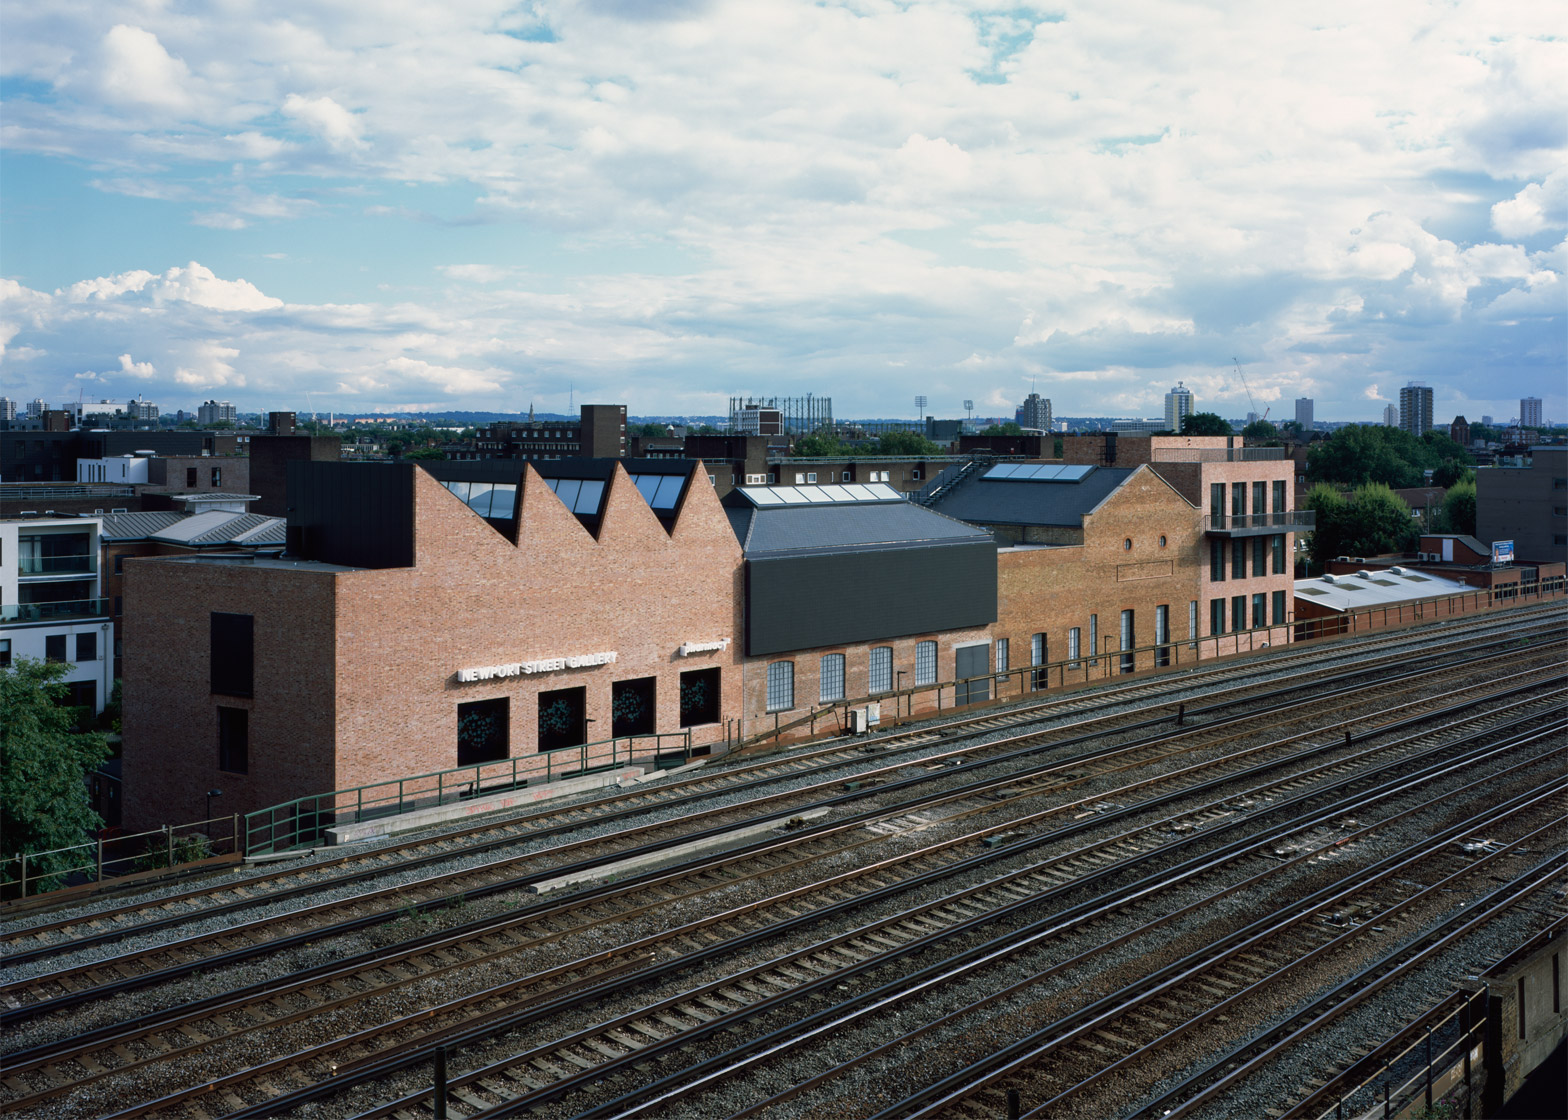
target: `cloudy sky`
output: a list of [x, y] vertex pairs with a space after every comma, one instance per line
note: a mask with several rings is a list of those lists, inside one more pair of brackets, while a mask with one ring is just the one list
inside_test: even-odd
[[1233, 358], [1270, 418], [1292, 417], [1295, 396], [1315, 397], [1318, 419], [1374, 419], [1409, 379], [1434, 386], [1437, 415], [1515, 417], [1520, 395], [1542, 396], [1548, 419], [1567, 420], [1568, 45], [1559, 0], [1323, 0], [1298, 4], [1108, 0], [1048, 4], [590, 0], [511, 4], [477, 0], [207, 0], [55, 0], [6, 5], [0, 40], [3, 152], [0, 240], [0, 393], [23, 400], [146, 397], [170, 411], [216, 395], [244, 407], [364, 411], [446, 408], [565, 411], [569, 399], [627, 403], [634, 414], [722, 413], [730, 393], [829, 394], [839, 416], [913, 415], [916, 393], [939, 415], [1007, 413], [1034, 385], [1062, 415], [1159, 415], [1164, 391], [1181, 379], [1203, 408], [1240, 416], [1249, 406]]

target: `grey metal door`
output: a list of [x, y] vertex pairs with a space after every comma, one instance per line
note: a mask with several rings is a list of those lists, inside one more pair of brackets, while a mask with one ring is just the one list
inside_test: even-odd
[[[988, 700], [990, 695], [990, 644], [986, 643], [955, 649], [955, 676], [958, 681], [956, 702], [961, 705]], [[964, 678], [977, 678], [968, 681]]]

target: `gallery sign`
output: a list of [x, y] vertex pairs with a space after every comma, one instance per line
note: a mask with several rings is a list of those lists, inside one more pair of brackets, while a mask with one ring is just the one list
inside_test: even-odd
[[602, 652], [459, 670], [456, 677], [459, 682], [470, 682], [530, 675], [616, 663], [618, 654], [614, 651]]

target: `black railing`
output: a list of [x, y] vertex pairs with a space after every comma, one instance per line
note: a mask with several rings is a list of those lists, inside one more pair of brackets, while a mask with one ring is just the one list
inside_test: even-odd
[[1315, 527], [1315, 510], [1291, 510], [1278, 512], [1235, 515], [1212, 513], [1208, 516], [1208, 527], [1212, 529], [1227, 530], [1275, 528], [1285, 532], [1309, 530]]
[[0, 622], [31, 622], [107, 616], [107, 598], [0, 605]]

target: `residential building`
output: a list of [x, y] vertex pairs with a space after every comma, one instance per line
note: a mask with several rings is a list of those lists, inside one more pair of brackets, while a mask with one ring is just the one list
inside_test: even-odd
[[1184, 383], [1179, 381], [1177, 386], [1170, 390], [1165, 396], [1165, 429], [1175, 434], [1181, 434], [1186, 417], [1190, 416], [1194, 410], [1192, 392], [1184, 387]]
[[31, 420], [38, 420], [48, 408], [47, 402], [40, 398], [36, 398], [27, 404], [26, 417]]
[[1406, 431], [1418, 438], [1433, 427], [1433, 390], [1421, 383], [1412, 381], [1400, 389], [1399, 412], [1400, 426]]
[[0, 422], [9, 422], [16, 420], [17, 406], [17, 402], [7, 397], [0, 396]]
[[237, 410], [229, 401], [208, 400], [200, 405], [197, 410], [196, 420], [198, 424], [204, 427], [209, 427], [220, 422], [236, 422], [238, 417]]
[[150, 402], [145, 402], [140, 398], [128, 401], [125, 411], [128, 418], [136, 422], [156, 422], [159, 415], [158, 406]]
[[1448, 434], [1451, 439], [1462, 446], [1468, 446], [1470, 442], [1470, 426], [1464, 415], [1459, 415], [1450, 423]]
[[1052, 408], [1051, 401], [1031, 392], [1021, 406], [1018, 416], [1018, 423], [1025, 429], [1033, 429], [1043, 433], [1052, 429]]
[[1523, 428], [1531, 428], [1538, 429], [1542, 427], [1542, 402], [1540, 398], [1534, 397], [1521, 398], [1519, 426]]
[[72, 704], [100, 712], [113, 691], [112, 650], [115, 631], [101, 589], [99, 554], [101, 519], [94, 517], [41, 517], [0, 520], [0, 666], [21, 658], [58, 662], [66, 666], [65, 682]]
[[1531, 447], [1525, 465], [1515, 466], [1499, 465], [1477, 469], [1476, 536], [1487, 545], [1511, 539], [1515, 558], [1521, 561], [1552, 562], [1568, 557], [1568, 445], [1540, 445]]
[[1312, 432], [1314, 424], [1314, 400], [1310, 398], [1297, 398], [1295, 402], [1295, 420], [1300, 426], [1303, 432]]
[[1386, 427], [1400, 427], [1400, 412], [1398, 406], [1392, 403], [1385, 406], [1382, 415], [1382, 425]]
[[517, 459], [537, 462], [573, 458], [619, 458], [628, 454], [625, 405], [598, 405], [584, 404], [576, 419], [536, 420], [530, 408], [530, 420], [498, 423], [480, 431], [474, 445], [482, 459]]

